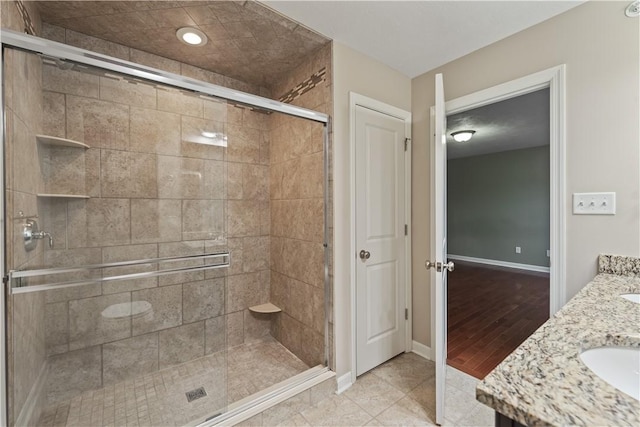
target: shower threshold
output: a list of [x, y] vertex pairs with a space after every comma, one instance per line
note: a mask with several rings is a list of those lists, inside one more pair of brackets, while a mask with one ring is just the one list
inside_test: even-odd
[[[95, 390], [86, 391], [68, 400], [45, 407], [37, 426], [50, 427], [135, 425], [140, 426], [173, 426], [196, 425], [209, 420], [213, 421], [228, 410], [236, 412], [257, 393], [278, 388], [273, 385], [289, 379], [310, 368], [277, 341], [269, 336], [255, 342], [244, 344], [182, 364], [147, 374]], [[186, 394], [202, 388], [196, 393], [199, 397], [189, 401]]]

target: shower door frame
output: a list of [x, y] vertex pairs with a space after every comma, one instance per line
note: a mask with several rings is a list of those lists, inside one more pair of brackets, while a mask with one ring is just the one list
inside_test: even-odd
[[[2, 135], [2, 142], [0, 145], [0, 184], [2, 187], [2, 195], [0, 195], [0, 242], [4, 242], [0, 246], [0, 277], [2, 277], [2, 290], [0, 293], [0, 422], [4, 425], [8, 425], [7, 362], [6, 352], [7, 348], [6, 344], [7, 330], [6, 306], [8, 283], [5, 269], [6, 263], [5, 245], [6, 239], [5, 229], [6, 225], [5, 196], [5, 170], [4, 163], [5, 159], [4, 147], [6, 127], [5, 118], [4, 85], [4, 47], [0, 45], [0, 124]], [[0, 40], [3, 40], [3, 32], [0, 30]]]
[[[6, 133], [3, 72], [4, 66], [4, 51], [6, 47], [90, 66], [211, 96], [274, 112], [277, 112], [323, 124], [323, 165], [324, 169], [323, 190], [323, 201], [324, 297], [324, 368], [321, 373], [329, 372], [329, 303], [330, 299], [329, 272], [329, 228], [328, 224], [329, 188], [329, 135], [330, 115], [236, 90], [186, 77], [84, 49], [26, 34], [0, 28], [1, 53], [0, 51], [0, 105], [2, 140], [0, 147], [0, 181], [3, 193], [0, 198], [0, 241], [5, 242], [6, 215], [4, 166]], [[4, 323], [0, 329], [0, 419], [5, 426], [8, 422], [7, 403], [8, 403], [6, 345], [7, 330], [6, 307], [7, 297], [11, 292], [6, 269], [7, 263], [4, 243], [0, 248], [0, 275], [3, 287], [0, 297], [0, 318]], [[222, 415], [237, 415], [226, 412]]]

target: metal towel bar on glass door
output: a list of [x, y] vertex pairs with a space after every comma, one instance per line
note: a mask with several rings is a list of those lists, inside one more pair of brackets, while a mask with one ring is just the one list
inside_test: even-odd
[[[224, 268], [230, 266], [230, 255], [227, 251], [222, 253], [213, 253], [175, 257], [168, 257], [89, 265], [77, 267], [64, 267], [30, 270], [13, 270], [9, 272], [8, 277], [11, 287], [11, 293], [15, 294], [73, 287], [104, 282], [156, 277], [170, 274]], [[131, 273], [83, 280], [58, 282], [28, 286], [20, 286], [19, 282], [24, 278], [31, 278], [70, 273], [79, 273], [108, 268], [126, 267], [176, 262], [195, 261], [200, 261], [204, 264], [193, 266], [179, 267], [136, 273]], [[212, 260], [222, 258], [222, 262], [207, 265], [204, 260]]]

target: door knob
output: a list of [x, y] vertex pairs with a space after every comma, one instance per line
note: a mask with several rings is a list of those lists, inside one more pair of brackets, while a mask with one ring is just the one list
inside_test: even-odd
[[427, 270], [431, 268], [435, 268], [437, 272], [442, 272], [444, 267], [444, 269], [446, 269], [450, 272], [454, 271], [455, 266], [453, 262], [451, 261], [445, 264], [444, 264], [440, 262], [432, 262], [427, 260], [426, 262], [425, 260], [425, 267]]
[[370, 253], [369, 251], [361, 250], [359, 254], [360, 258], [363, 260], [369, 259], [370, 257]]

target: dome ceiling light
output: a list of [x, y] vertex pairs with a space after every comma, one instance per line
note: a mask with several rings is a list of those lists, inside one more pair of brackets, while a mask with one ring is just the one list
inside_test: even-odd
[[462, 131], [458, 131], [451, 133], [451, 135], [457, 143], [458, 142], [466, 142], [470, 140], [475, 133], [477, 131], [471, 130], [460, 130]]

